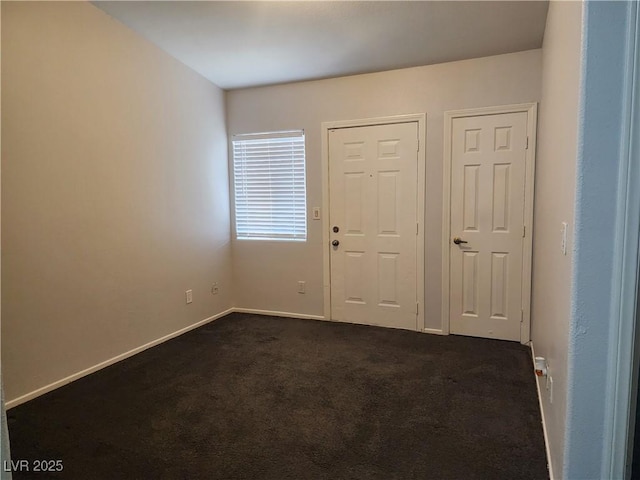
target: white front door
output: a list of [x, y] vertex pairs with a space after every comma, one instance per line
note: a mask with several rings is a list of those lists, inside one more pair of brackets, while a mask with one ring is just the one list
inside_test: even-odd
[[334, 320], [417, 330], [417, 256], [418, 122], [329, 129], [330, 222], [331, 253], [330, 257], [331, 299], [331, 316]]
[[451, 150], [450, 259], [450, 332], [456, 334], [520, 341], [522, 314], [524, 211], [527, 136], [527, 112], [512, 113], [454, 118], [452, 126]]

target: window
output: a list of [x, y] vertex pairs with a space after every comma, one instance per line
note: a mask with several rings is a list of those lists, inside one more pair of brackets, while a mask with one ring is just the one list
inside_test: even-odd
[[259, 134], [237, 135], [233, 137], [233, 162], [235, 205], [236, 237], [240, 239], [252, 239], [306, 241], [306, 191], [305, 168], [305, 139], [303, 130]]

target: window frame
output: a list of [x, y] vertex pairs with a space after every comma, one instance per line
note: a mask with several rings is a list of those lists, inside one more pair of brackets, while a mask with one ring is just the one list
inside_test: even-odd
[[[308, 237], [307, 193], [306, 174], [306, 137], [304, 129], [240, 134], [230, 136], [231, 163], [231, 188], [233, 192], [233, 218], [234, 240], [245, 241], [306, 242]], [[239, 163], [237, 152], [243, 148], [245, 156], [252, 143], [259, 148], [277, 147], [278, 143], [289, 144], [293, 150], [290, 158], [291, 164], [291, 172], [284, 171], [286, 180], [290, 180], [291, 197], [288, 202], [292, 210], [272, 217], [270, 224], [267, 219], [260, 225], [252, 224], [251, 215], [261, 216], [251, 212], [251, 202], [246, 191], [248, 183], [264, 181], [271, 190], [266, 196], [273, 195], [272, 183], [274, 179], [271, 173], [249, 179], [245, 176], [240, 178], [239, 173], [247, 168], [247, 156]], [[268, 171], [275, 166], [280, 167], [289, 160], [280, 158], [272, 162], [270, 156], [259, 153], [253, 161], [258, 163], [262, 154], [267, 160], [261, 167]], [[273, 213], [273, 202], [264, 210]], [[287, 227], [283, 222], [287, 222], [287, 214], [292, 226]], [[288, 184], [279, 188], [286, 191]], [[245, 189], [239, 194], [239, 186]], [[241, 209], [246, 211], [239, 215]], [[269, 199], [259, 199], [264, 202]], [[279, 221], [281, 226], [276, 226]]]

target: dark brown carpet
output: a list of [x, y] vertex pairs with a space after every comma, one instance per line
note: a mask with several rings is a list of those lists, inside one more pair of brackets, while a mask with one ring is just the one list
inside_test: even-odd
[[[542, 429], [529, 349], [516, 343], [452, 336], [446, 337], [372, 327], [250, 315], [232, 314], [8, 411], [13, 460], [62, 459], [65, 471], [50, 478], [90, 479], [327, 479], [399, 479], [544, 479], [547, 475]], [[14, 478], [49, 478], [49, 474], [17, 473]]]

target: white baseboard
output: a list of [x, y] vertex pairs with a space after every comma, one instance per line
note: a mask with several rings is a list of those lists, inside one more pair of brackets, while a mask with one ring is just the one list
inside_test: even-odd
[[534, 374], [539, 404], [542, 421], [543, 433], [544, 438], [548, 469], [549, 476], [550, 480], [554, 480], [555, 479], [553, 471], [553, 467], [551, 459], [550, 445], [548, 435], [543, 404], [542, 399], [540, 386], [538, 378], [535, 374], [535, 352], [533, 342], [531, 340], [530, 345], [532, 357], [533, 369], [533, 374]]
[[65, 385], [134, 355], [199, 327], [233, 312], [234, 308], [231, 308], [174, 332], [128, 351], [88, 368], [30, 392], [14, 399], [8, 401], [4, 404], [7, 410]]
[[322, 320], [326, 320], [324, 316], [318, 315], [303, 314], [299, 313], [277, 311], [263, 310], [257, 309], [239, 308], [237, 307], [232, 309], [232, 311], [240, 313], [256, 314], [261, 315], [282, 317], [291, 318], [305, 319]]
[[[321, 315], [315, 315], [296, 313], [256, 309], [242, 308], [237, 307], [232, 309], [234, 312], [281, 317], [291, 318], [308, 319], [327, 321], [338, 323], [347, 323], [358, 324], [360, 323], [347, 322], [343, 322], [327, 318]], [[448, 335], [440, 329], [424, 328], [421, 331], [425, 333], [441, 335]], [[362, 325], [368, 325], [367, 323]]]
[[[234, 307], [212, 316], [193, 324], [114, 357], [88, 368], [51, 383], [19, 397], [10, 400], [5, 403], [5, 408], [9, 409], [70, 383], [81, 378], [164, 342], [199, 327], [233, 312], [255, 314], [280, 317], [332, 321], [321, 315], [314, 315], [289, 312], [243, 308]], [[426, 328], [422, 330], [426, 333], [444, 335], [442, 330]], [[546, 440], [546, 428], [545, 430], [545, 442]]]
[[439, 335], [447, 335], [444, 331], [440, 329], [428, 328], [423, 328], [423, 330], [421, 330], [425, 333]]

